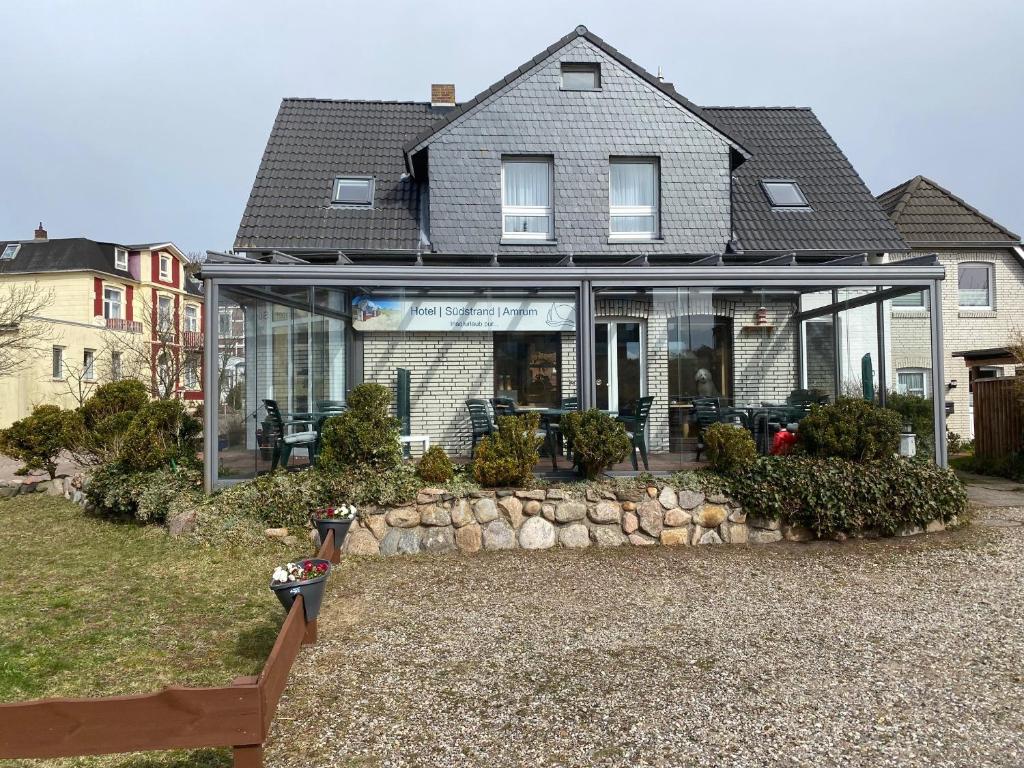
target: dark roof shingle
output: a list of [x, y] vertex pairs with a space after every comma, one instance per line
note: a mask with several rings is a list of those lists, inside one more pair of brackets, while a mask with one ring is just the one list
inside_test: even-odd
[[[115, 268], [114, 254], [115, 244], [99, 242], [83, 238], [60, 238], [58, 239], [21, 241], [21, 245], [14, 259], [0, 261], [0, 274], [37, 273], [71, 271], [95, 271], [129, 279], [133, 279], [128, 271]], [[20, 241], [0, 241], [0, 252], [4, 249], [8, 243], [16, 243]]]
[[932, 180], [919, 175], [877, 196], [878, 202], [907, 242], [936, 244], [997, 243], [1019, 244], [1020, 237]]
[[[440, 113], [422, 102], [341, 101], [284, 98], [273, 127], [235, 240], [235, 248], [416, 249], [420, 240], [418, 188], [405, 174], [403, 143], [437, 119]], [[376, 179], [373, 209], [363, 210], [331, 206], [334, 177], [347, 174], [373, 175]]]
[[[833, 250], [906, 251], [907, 247], [844, 154], [809, 108], [785, 107], [704, 107], [705, 112], [740, 136], [752, 156], [734, 171], [733, 208], [734, 231], [744, 251]], [[773, 210], [761, 186], [761, 180], [770, 178], [791, 179], [798, 183], [808, 202], [810, 210]]]

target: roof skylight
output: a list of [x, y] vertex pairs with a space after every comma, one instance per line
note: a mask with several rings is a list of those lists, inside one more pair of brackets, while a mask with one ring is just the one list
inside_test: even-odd
[[374, 178], [366, 176], [336, 177], [334, 184], [332, 202], [339, 205], [372, 207], [374, 191]]
[[4, 249], [0, 256], [0, 260], [10, 260], [14, 259], [20, 247], [20, 243], [9, 243]]
[[809, 205], [797, 182], [791, 180], [775, 179], [764, 179], [761, 183], [772, 206], [778, 208], [807, 208]]

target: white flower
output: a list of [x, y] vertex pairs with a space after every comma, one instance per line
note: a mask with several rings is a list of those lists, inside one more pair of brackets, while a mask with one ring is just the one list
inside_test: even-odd
[[339, 517], [350, 517], [350, 512], [348, 507], [346, 504], [342, 504], [339, 509]]
[[273, 573], [272, 580], [273, 583], [286, 583], [289, 579], [289, 575], [286, 569], [281, 567], [277, 567]]
[[357, 509], [355, 505], [351, 505], [350, 509], [351, 515], [351, 516], [355, 516], [357, 513]]

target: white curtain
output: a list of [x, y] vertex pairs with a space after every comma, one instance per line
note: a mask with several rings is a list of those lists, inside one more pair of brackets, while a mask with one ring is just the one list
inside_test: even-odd
[[545, 208], [550, 206], [549, 174], [549, 163], [543, 159], [535, 161], [505, 161], [504, 166], [504, 205], [515, 207], [541, 207]]
[[616, 161], [611, 164], [611, 206], [617, 207], [623, 206], [634, 207], [644, 206], [652, 208], [655, 204], [655, 168], [653, 162], [624, 162]]

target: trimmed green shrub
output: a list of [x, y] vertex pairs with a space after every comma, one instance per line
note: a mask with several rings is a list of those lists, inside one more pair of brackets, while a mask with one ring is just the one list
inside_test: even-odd
[[812, 406], [810, 412], [799, 424], [798, 445], [803, 452], [810, 456], [820, 458], [834, 457], [855, 461], [867, 461], [893, 457], [898, 451], [902, 419], [900, 415], [892, 410], [880, 408], [862, 399], [850, 398], [841, 398], [834, 404]]
[[321, 452], [318, 460], [323, 469], [338, 471], [353, 467], [368, 467], [380, 470], [390, 470], [402, 464], [402, 453], [399, 438], [399, 420], [390, 415], [391, 393], [387, 387], [373, 383], [364, 383], [353, 388], [347, 399], [348, 409], [343, 413], [330, 418], [324, 423], [321, 433]]
[[429, 483], [448, 483], [454, 476], [454, 467], [449, 457], [440, 445], [432, 445], [424, 454], [419, 461], [417, 467], [417, 472], [420, 478]]
[[723, 423], [716, 423], [709, 426], [704, 433], [704, 442], [708, 458], [713, 468], [724, 475], [731, 476], [743, 471], [756, 460], [758, 455], [752, 435], [745, 429]]
[[118, 462], [99, 466], [92, 472], [85, 491], [86, 497], [101, 514], [122, 519], [133, 519], [145, 523], [164, 523], [169, 515], [169, 511], [184, 503], [194, 505], [203, 503], [201, 471], [193, 467], [183, 467], [176, 470], [166, 467], [151, 471], [131, 471]]
[[488, 487], [498, 487], [524, 484], [530, 481], [535, 466], [539, 460], [539, 449], [544, 439], [536, 434], [539, 427], [539, 417], [535, 412], [521, 415], [498, 417], [497, 422], [498, 431], [485, 437], [478, 443], [473, 466], [474, 478], [482, 485]]
[[56, 475], [56, 460], [62, 450], [70, 448], [81, 430], [81, 419], [76, 412], [63, 410], [55, 405], [39, 405], [26, 417], [13, 423], [10, 427], [0, 431], [0, 452], [23, 462], [27, 469], [45, 469], [52, 480]]
[[967, 512], [966, 492], [953, 472], [941, 469], [928, 462], [891, 457], [864, 462], [857, 462], [836, 458], [787, 457], [761, 457], [731, 481], [732, 494], [750, 514], [808, 527], [824, 537], [837, 533], [859, 533], [873, 529], [884, 535], [891, 535], [903, 526], [923, 526], [935, 519], [949, 520]]
[[584, 411], [578, 411], [567, 413], [561, 418], [560, 425], [566, 440], [572, 445], [573, 455], [577, 465], [586, 478], [593, 479], [610, 466], [625, 459], [631, 449], [632, 445], [625, 426], [603, 411], [595, 409]]
[[105, 463], [116, 460], [123, 438], [136, 414], [150, 401], [145, 384], [132, 378], [100, 385], [78, 410], [82, 418], [83, 428], [75, 441], [74, 451], [78, 460], [83, 463]]
[[118, 459], [128, 471], [152, 471], [175, 463], [194, 463], [197, 447], [197, 440], [202, 428], [200, 422], [187, 413], [182, 403], [176, 400], [155, 400], [142, 407], [132, 421], [122, 439]]
[[887, 396], [886, 407], [901, 415], [901, 431], [904, 424], [909, 424], [913, 432], [917, 437], [916, 442], [917, 454], [927, 457], [934, 457], [934, 428], [933, 399], [909, 394], [901, 394], [891, 391]]

